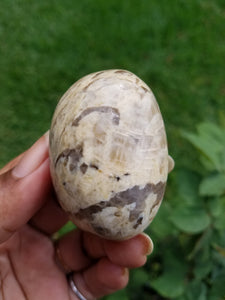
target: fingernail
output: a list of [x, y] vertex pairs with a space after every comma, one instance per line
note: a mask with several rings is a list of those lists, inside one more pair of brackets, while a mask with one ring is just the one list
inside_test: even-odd
[[48, 156], [48, 149], [49, 131], [47, 131], [44, 135], [31, 146], [24, 154], [24, 155], [21, 160], [18, 164], [12, 171], [12, 175], [17, 178], [21, 178], [25, 177], [35, 171]]
[[122, 276], [126, 276], [130, 273], [129, 272], [128, 268], [122, 268]]
[[144, 255], [150, 255], [152, 252], [154, 247], [153, 243], [151, 239], [147, 234], [143, 233], [141, 235], [143, 238], [143, 247]]

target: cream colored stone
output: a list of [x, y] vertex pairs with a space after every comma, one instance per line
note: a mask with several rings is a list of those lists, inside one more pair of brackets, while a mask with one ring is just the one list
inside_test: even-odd
[[157, 102], [150, 88], [140, 79], [136, 75], [124, 70], [108, 70], [87, 75], [75, 83], [63, 96], [57, 106], [53, 117], [50, 132], [50, 163], [53, 182], [60, 204], [70, 215], [73, 221], [81, 228], [110, 239], [124, 239], [129, 238], [143, 231], [149, 224], [158, 210], [163, 197], [168, 172], [173, 166], [172, 160], [168, 155], [166, 136], [163, 120]]

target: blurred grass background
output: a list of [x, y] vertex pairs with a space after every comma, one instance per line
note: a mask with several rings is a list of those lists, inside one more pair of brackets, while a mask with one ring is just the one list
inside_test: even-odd
[[49, 128], [52, 115], [58, 100], [71, 84], [83, 75], [103, 69], [114, 68], [123, 68], [132, 71], [149, 84], [156, 96], [162, 111], [167, 129], [170, 151], [178, 164], [189, 164], [192, 159], [192, 154], [179, 134], [180, 129], [193, 129], [200, 120], [218, 120], [220, 111], [224, 109], [225, 84], [224, 79], [225, 40], [224, 35], [224, 1], [191, 0], [187, 1], [147, 0], [134, 1], [124, 0], [85, 0], [81, 1], [63, 0], [40, 1], [17, 0], [2, 0], [0, 12], [0, 126], [0, 166], [29, 146], [44, 132]]
[[[221, 0], [169, 0], [133, 0], [85, 0], [81, 1], [67, 0], [36, 1], [22, 0], [1, 0], [0, 19], [0, 167], [28, 147], [49, 128], [54, 109], [59, 99], [71, 84], [82, 76], [95, 71], [112, 68], [121, 68], [130, 70], [143, 79], [152, 89], [158, 101], [166, 124], [170, 154], [175, 158], [177, 169], [187, 166], [195, 166], [196, 154], [188, 142], [181, 138], [180, 131], [185, 130], [194, 131], [197, 124], [202, 121], [223, 122], [225, 107], [225, 85], [224, 78], [225, 56], [225, 36], [224, 32], [225, 12], [225, 2]], [[169, 184], [166, 199], [173, 197], [173, 186]]]

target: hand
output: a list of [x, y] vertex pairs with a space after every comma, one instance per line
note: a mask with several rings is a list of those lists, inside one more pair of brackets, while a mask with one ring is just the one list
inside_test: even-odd
[[94, 235], [77, 230], [72, 231], [54, 243], [51, 238], [52, 234], [58, 231], [68, 220], [67, 215], [61, 210], [55, 198], [49, 171], [48, 144], [48, 136], [44, 135], [28, 150], [6, 165], [0, 172], [0, 299], [20, 300], [24, 299], [35, 300], [47, 300], [51, 299], [58, 300], [73, 300], [78, 299], [69, 285], [66, 276], [67, 272], [73, 271], [73, 279], [79, 291], [88, 299], [92, 300], [114, 292], [126, 286], [129, 276], [128, 268], [141, 267], [146, 261], [146, 255], [151, 253], [153, 246], [151, 240], [147, 235], [141, 234], [129, 240], [118, 242], [105, 240]]

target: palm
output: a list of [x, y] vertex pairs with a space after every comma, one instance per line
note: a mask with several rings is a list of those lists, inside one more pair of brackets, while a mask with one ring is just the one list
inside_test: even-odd
[[2, 283], [1, 288], [2, 299], [30, 299], [28, 300], [51, 299], [59, 300], [64, 299], [69, 299], [69, 294], [68, 285], [64, 274], [55, 263], [54, 254], [54, 248], [52, 243], [49, 238], [28, 226], [24, 226], [21, 230], [16, 233], [12, 238], [0, 246], [1, 278]]

